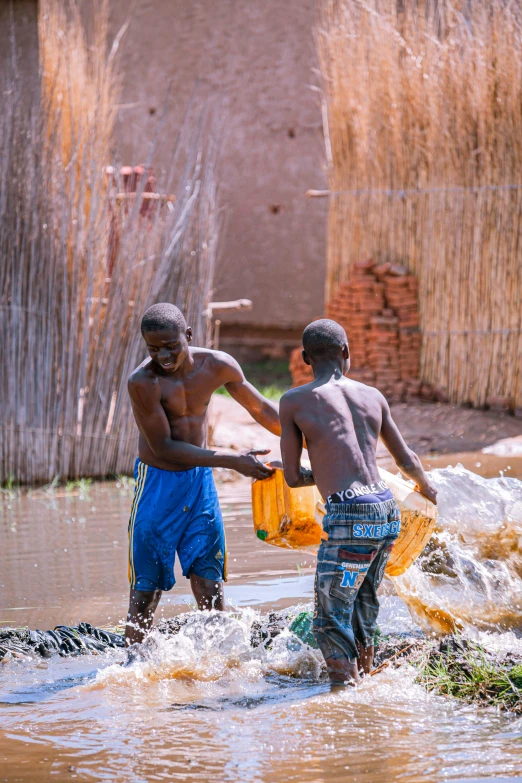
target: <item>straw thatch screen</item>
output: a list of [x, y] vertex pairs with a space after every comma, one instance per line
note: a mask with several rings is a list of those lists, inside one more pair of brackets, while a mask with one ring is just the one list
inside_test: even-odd
[[500, 398], [513, 410], [522, 406], [522, 13], [520, 3], [478, 0], [468, 3], [374, 0], [327, 0], [318, 32], [318, 42], [328, 114], [327, 145], [330, 193], [327, 300], [334, 295], [338, 283], [347, 280], [351, 263], [369, 258], [406, 264], [418, 277], [422, 334], [421, 372], [424, 382], [443, 387], [453, 401], [481, 405]]
[[135, 197], [121, 203], [118, 193], [125, 187], [106, 171], [112, 159], [112, 125], [118, 84], [114, 47], [107, 49], [107, 1], [95, 2], [93, 38], [87, 40], [74, 3], [64, 14], [61, 3], [40, 1], [41, 96], [33, 106], [24, 105], [21, 85], [15, 71], [3, 88], [0, 118], [0, 386], [0, 483], [12, 478], [24, 482], [47, 481], [59, 477], [100, 476], [130, 471], [136, 451], [137, 433], [131, 414], [126, 387], [127, 376], [145, 357], [138, 326], [144, 309], [155, 301], [174, 301], [185, 311], [195, 331], [195, 339], [204, 345], [206, 325], [204, 315], [212, 283], [217, 237], [214, 167], [216, 152], [207, 114], [193, 106], [173, 155], [172, 174], [156, 187], [162, 197], [143, 209], [143, 179]]

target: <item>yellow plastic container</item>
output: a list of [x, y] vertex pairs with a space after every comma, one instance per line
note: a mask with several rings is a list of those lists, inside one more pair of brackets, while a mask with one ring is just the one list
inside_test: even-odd
[[379, 470], [381, 477], [387, 484], [394, 496], [401, 511], [401, 531], [391, 552], [386, 569], [386, 575], [391, 576], [398, 576], [404, 573], [414, 562], [426, 546], [434, 531], [438, 513], [435, 505], [412, 488], [410, 484], [402, 479], [380, 468]]
[[316, 520], [316, 505], [322, 501], [316, 486], [293, 489], [286, 484], [282, 470], [278, 469], [267, 479], [254, 481], [252, 485], [252, 500], [254, 527], [257, 537], [269, 544], [279, 547], [309, 551], [317, 551], [321, 538], [326, 536], [323, 530], [320, 518]]
[[[254, 527], [258, 538], [276, 546], [312, 552], [317, 552], [321, 539], [327, 537], [322, 528], [322, 521], [325, 511], [323, 502], [315, 486], [292, 489], [285, 483], [282, 470], [277, 470], [269, 479], [253, 482], [252, 493]], [[410, 484], [383, 469], [379, 469], [381, 477], [387, 483], [401, 510], [401, 531], [391, 552], [386, 571], [388, 576], [398, 576], [405, 572], [423, 550], [433, 532], [437, 517], [437, 509], [433, 504], [413, 489]]]

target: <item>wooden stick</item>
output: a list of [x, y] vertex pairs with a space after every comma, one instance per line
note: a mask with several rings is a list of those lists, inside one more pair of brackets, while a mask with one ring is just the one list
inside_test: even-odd
[[309, 198], [327, 197], [331, 195], [331, 191], [329, 190], [310, 190], [306, 191], [306, 197]]
[[399, 651], [381, 664], [380, 666], [370, 672], [370, 676], [373, 676], [378, 673], [389, 665], [389, 663], [400, 655], [408, 650], [415, 645], [412, 643]]

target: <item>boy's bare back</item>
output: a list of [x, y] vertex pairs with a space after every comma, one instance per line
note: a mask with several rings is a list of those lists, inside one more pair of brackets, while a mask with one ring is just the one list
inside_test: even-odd
[[[387, 401], [377, 389], [347, 378], [346, 373], [349, 369], [349, 351], [344, 330], [334, 321], [318, 321], [307, 327], [303, 336], [312, 333], [310, 354], [303, 350], [303, 359], [312, 366], [315, 378], [311, 383], [289, 391], [281, 398], [280, 415], [282, 430], [281, 446], [286, 480], [290, 486], [297, 487], [315, 483], [325, 499], [330, 495], [343, 491], [354, 485], [365, 487], [379, 484], [380, 476], [376, 461], [377, 442], [380, 436], [402, 473], [414, 480], [422, 493], [431, 500], [436, 501], [436, 491], [425, 474], [418, 456], [407, 446], [391, 415]], [[305, 438], [312, 467], [311, 476], [299, 464]], [[325, 336], [320, 333], [326, 323]], [[332, 330], [339, 334], [329, 335]]]
[[311, 383], [288, 392], [281, 402], [281, 418], [284, 433], [293, 429], [295, 443], [305, 437], [316, 483], [323, 497], [358, 482], [363, 485], [379, 482], [380, 478], [376, 461], [377, 442], [386, 416], [387, 402], [378, 390], [341, 376], [337, 379], [333, 378], [326, 383], [315, 380]]

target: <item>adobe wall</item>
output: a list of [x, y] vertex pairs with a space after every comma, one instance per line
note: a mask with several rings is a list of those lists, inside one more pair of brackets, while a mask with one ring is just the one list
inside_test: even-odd
[[[165, 138], [156, 153], [156, 167], [165, 162], [197, 79], [204, 89], [221, 93], [227, 121], [221, 156], [221, 199], [228, 207], [227, 229], [214, 299], [251, 298], [255, 304], [252, 311], [222, 317], [222, 346], [245, 339], [253, 350], [281, 345], [281, 338], [292, 344], [304, 325], [324, 310], [326, 200], [306, 200], [307, 188], [324, 187], [322, 126], [318, 95], [307, 86], [316, 82], [313, 31], [315, 0], [262, 0], [139, 0], [120, 49], [124, 85], [116, 132], [126, 162], [141, 163], [146, 157], [159, 120], [169, 79], [172, 83]], [[112, 0], [113, 34], [126, 19], [128, 0]]]
[[[171, 84], [171, 95], [163, 133], [153, 163], [158, 170], [166, 165], [196, 81], [200, 82], [202, 93], [220, 94], [226, 121], [220, 168], [221, 201], [228, 209], [226, 233], [216, 281], [215, 299], [251, 298], [255, 304], [252, 311], [222, 316], [222, 347], [243, 343], [244, 351], [277, 350], [294, 345], [304, 324], [324, 312], [325, 245], [327, 200], [306, 200], [306, 189], [324, 187], [322, 126], [318, 94], [308, 87], [317, 82], [313, 35], [315, 0], [262, 0], [139, 0], [120, 48], [123, 91], [117, 122], [118, 145], [124, 164], [145, 162], [157, 128], [169, 80]], [[17, 44], [22, 53], [21, 68], [28, 84], [37, 84], [37, 0], [13, 0]], [[8, 51], [10, 2], [0, 0], [0, 65], [3, 69]], [[112, 36], [127, 19], [129, 0], [111, 0]], [[79, 0], [88, 14], [92, 0]]]
[[38, 88], [38, 41], [37, 18], [37, 0], [13, 0], [12, 4], [7, 0], [0, 0], [0, 80], [6, 76], [11, 65], [13, 52], [12, 43], [18, 56], [18, 70], [24, 81], [24, 88], [28, 91]]

